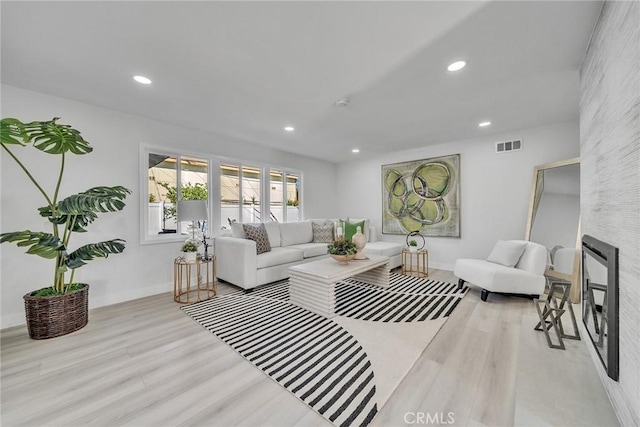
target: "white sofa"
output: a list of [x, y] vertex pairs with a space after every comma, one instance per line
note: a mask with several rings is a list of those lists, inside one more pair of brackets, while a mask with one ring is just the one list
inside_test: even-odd
[[[327, 257], [327, 243], [313, 243], [313, 235], [312, 222], [323, 225], [327, 220], [310, 220], [301, 222], [283, 223], [270, 222], [265, 225], [272, 251], [257, 255], [255, 241], [244, 238], [244, 232], [241, 223], [233, 224], [231, 235], [216, 237], [214, 243], [216, 262], [216, 274], [218, 278], [247, 290], [265, 284], [284, 279], [289, 277], [289, 267], [295, 265], [320, 259]], [[365, 219], [365, 228], [363, 232], [369, 241], [365, 247], [365, 253], [390, 256], [389, 268], [394, 268], [400, 265], [402, 245], [395, 243], [373, 241], [376, 235], [375, 228], [369, 226], [369, 221]], [[364, 221], [361, 219], [349, 219], [353, 222]]]
[[454, 268], [454, 275], [459, 278], [459, 289], [463, 286], [464, 282], [469, 282], [482, 288], [481, 299], [485, 302], [490, 292], [538, 296], [544, 293], [546, 279], [545, 281], [544, 273], [547, 263], [547, 249], [543, 246], [533, 242], [515, 240], [509, 242], [518, 242], [527, 244], [524, 251], [513, 268], [486, 260], [476, 259], [457, 259]]

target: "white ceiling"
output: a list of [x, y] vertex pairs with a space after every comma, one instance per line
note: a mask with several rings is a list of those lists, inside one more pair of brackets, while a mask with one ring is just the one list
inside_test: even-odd
[[[578, 69], [602, 5], [601, 1], [513, 2], [433, 2], [147, 2], [2, 2], [2, 83], [13, 85], [202, 130], [229, 135], [276, 148], [334, 162], [354, 159], [351, 148], [360, 147], [362, 156], [521, 129], [575, 119], [578, 115], [579, 84]], [[446, 71], [447, 64], [463, 58], [469, 65], [457, 74]], [[145, 87], [131, 80], [134, 73], [151, 77], [153, 84]], [[332, 103], [345, 96], [352, 98], [348, 108], [335, 108]], [[494, 123], [488, 128], [477, 128], [477, 122], [487, 119]], [[290, 135], [282, 130], [287, 123], [297, 127]]]

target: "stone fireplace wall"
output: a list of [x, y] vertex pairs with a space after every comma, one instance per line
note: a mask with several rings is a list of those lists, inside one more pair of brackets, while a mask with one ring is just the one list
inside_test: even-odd
[[640, 2], [606, 1], [581, 68], [580, 134], [581, 144], [581, 208], [582, 234], [588, 234], [619, 248], [619, 308], [620, 374], [619, 383], [609, 379], [594, 351], [590, 348], [599, 373], [622, 425], [640, 425], [640, 38]]

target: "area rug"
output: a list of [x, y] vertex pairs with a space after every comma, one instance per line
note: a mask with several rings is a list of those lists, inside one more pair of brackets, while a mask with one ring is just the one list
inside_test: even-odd
[[353, 280], [341, 281], [336, 287], [336, 308], [338, 316], [328, 319], [303, 309], [289, 302], [288, 280], [263, 286], [250, 293], [239, 291], [196, 304], [183, 307], [183, 311], [275, 381], [336, 426], [365, 426], [370, 423], [466, 293], [467, 287], [460, 290], [453, 284], [391, 273], [389, 288], [380, 288]]

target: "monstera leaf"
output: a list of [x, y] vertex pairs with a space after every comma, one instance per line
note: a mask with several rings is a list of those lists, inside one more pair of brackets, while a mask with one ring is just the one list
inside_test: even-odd
[[67, 197], [58, 203], [57, 210], [60, 215], [83, 215], [93, 213], [113, 212], [122, 210], [125, 206], [124, 200], [131, 191], [121, 186], [109, 187], [102, 186], [93, 188], [81, 193]]
[[65, 246], [59, 238], [51, 234], [42, 232], [33, 232], [29, 230], [24, 231], [4, 233], [0, 235], [0, 243], [9, 242], [14, 242], [20, 247], [29, 247], [26, 253], [37, 255], [49, 259], [56, 258], [60, 252], [65, 252]]
[[122, 210], [125, 206], [124, 200], [130, 191], [122, 186], [110, 187], [106, 187], [102, 186], [93, 188], [81, 193], [68, 197], [61, 201], [56, 206], [56, 213], [54, 217], [51, 206], [42, 207], [38, 209], [41, 216], [48, 218], [51, 223], [58, 225], [65, 225], [67, 230], [75, 232], [85, 232], [87, 226], [97, 218], [97, 213], [110, 212]]
[[125, 248], [125, 241], [120, 239], [113, 239], [113, 240], [90, 244], [85, 245], [81, 247], [69, 254], [64, 263], [71, 269], [76, 269], [86, 264], [87, 262], [96, 258], [106, 258], [111, 254], [115, 254], [123, 252]]
[[89, 144], [81, 135], [79, 131], [68, 125], [62, 125], [55, 122], [60, 119], [57, 117], [49, 121], [37, 121], [24, 123], [16, 119], [10, 118], [2, 119], [2, 144], [14, 144], [25, 145], [32, 142], [35, 148], [44, 152], [51, 154], [62, 154], [68, 152], [79, 155], [90, 153], [93, 149]]
[[25, 146], [29, 140], [29, 138], [25, 131], [24, 124], [20, 121], [16, 119], [11, 118], [1, 119], [0, 126], [0, 142], [3, 144], [11, 144]]
[[40, 215], [48, 219], [52, 224], [59, 225], [65, 225], [66, 230], [73, 232], [87, 232], [87, 226], [97, 218], [97, 214], [92, 212], [81, 215], [61, 215], [57, 213], [55, 217], [53, 217], [51, 208], [48, 206], [39, 208]]

